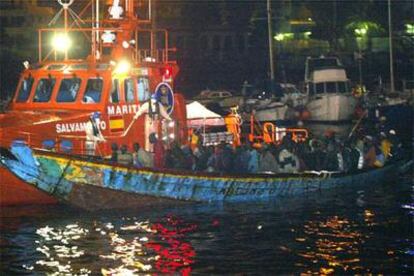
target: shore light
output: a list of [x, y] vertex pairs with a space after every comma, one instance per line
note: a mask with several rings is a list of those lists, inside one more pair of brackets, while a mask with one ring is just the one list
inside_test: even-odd
[[358, 28], [354, 30], [355, 34], [358, 36], [365, 36], [367, 33], [368, 29], [365, 27], [360, 27], [362, 28]]
[[408, 22], [406, 25], [405, 23], [406, 33], [409, 35], [414, 35], [414, 24], [409, 24]]
[[285, 36], [281, 33], [280, 33], [274, 36], [275, 41], [276, 40], [279, 41], [283, 41], [284, 37]]
[[53, 37], [52, 44], [53, 48], [57, 51], [61, 52], [65, 52], [71, 47], [72, 43], [72, 42], [69, 36], [65, 33], [59, 33], [61, 34], [57, 34]]
[[273, 38], [277, 41], [279, 41], [290, 40], [294, 38], [294, 33], [279, 33], [273, 36]]

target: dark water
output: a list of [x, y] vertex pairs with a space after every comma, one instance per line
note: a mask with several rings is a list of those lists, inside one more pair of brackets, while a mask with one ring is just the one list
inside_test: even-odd
[[3, 208], [1, 222], [1, 275], [36, 275], [40, 274], [69, 275], [98, 275], [102, 273], [115, 275], [160, 274], [235, 274], [250, 275], [311, 274], [361, 274], [412, 275], [414, 250], [413, 237], [413, 218], [412, 177], [406, 176], [393, 183], [373, 186], [366, 183], [356, 190], [343, 189], [299, 199], [285, 199], [277, 203], [222, 205], [191, 205], [145, 210], [130, 210], [93, 213], [85, 213], [62, 206], [47, 207]]

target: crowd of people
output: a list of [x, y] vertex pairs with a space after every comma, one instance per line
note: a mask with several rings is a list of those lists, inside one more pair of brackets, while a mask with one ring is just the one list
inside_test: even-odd
[[193, 146], [183, 145], [173, 141], [168, 147], [154, 135], [150, 136], [150, 141], [153, 145], [153, 153], [146, 151], [138, 143], [134, 144], [132, 153], [128, 151], [127, 146], [123, 145], [118, 149], [117, 145], [113, 144], [111, 160], [124, 165], [132, 165], [138, 168], [145, 167], [163, 169], [187, 170], [201, 172], [238, 173], [292, 173], [311, 171], [354, 172], [361, 169], [382, 167], [388, 162], [401, 158], [403, 154], [402, 145], [395, 131], [383, 129], [380, 127], [376, 129], [377, 135], [361, 130], [351, 137], [346, 139], [340, 139], [333, 133], [329, 133], [320, 139], [313, 138], [301, 143], [292, 142], [291, 136], [287, 133], [279, 144], [253, 144], [249, 142], [245, 142], [235, 148], [232, 144], [221, 143], [215, 146], [204, 146], [200, 143]]

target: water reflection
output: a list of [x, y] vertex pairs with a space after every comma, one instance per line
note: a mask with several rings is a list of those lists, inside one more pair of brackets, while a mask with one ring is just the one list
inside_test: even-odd
[[124, 217], [115, 226], [112, 222], [94, 221], [89, 224], [83, 223], [77, 223], [54, 227], [46, 225], [36, 230], [37, 237], [35, 241], [36, 245], [36, 251], [41, 255], [32, 263], [25, 263], [22, 268], [28, 271], [44, 272], [50, 275], [74, 274], [81, 275], [134, 275], [146, 273], [167, 273], [171, 274], [178, 273], [185, 275], [191, 273], [191, 265], [194, 261], [195, 253], [191, 243], [185, 241], [187, 233], [193, 232], [197, 228], [196, 224], [187, 223], [175, 216], [167, 216], [158, 221], [153, 223], [148, 220], [140, 221], [136, 218]]
[[[307, 249], [297, 254], [313, 264], [315, 269], [307, 270], [304, 274], [323, 274], [342, 273], [345, 271], [350, 271], [353, 273], [361, 272], [362, 267], [358, 256], [360, 255], [360, 247], [364, 242], [365, 237], [357, 230], [357, 224], [344, 217], [333, 216], [321, 221], [315, 220], [309, 221], [304, 225], [303, 234], [305, 236], [296, 238], [297, 242], [305, 243]], [[296, 265], [301, 266], [301, 264]]]
[[303, 198], [248, 204], [199, 204], [147, 210], [129, 210], [88, 213], [61, 207], [44, 207], [35, 212], [25, 209], [1, 209], [5, 216], [0, 216], [0, 275], [148, 275], [159, 274], [176, 275], [180, 274], [223, 275], [256, 275], [365, 274], [412, 275], [413, 267], [412, 258], [414, 254], [412, 214], [414, 207], [412, 195], [412, 180], [410, 176], [408, 185], [394, 184], [373, 186], [368, 184], [357, 190], [336, 190], [329, 193], [319, 193]]

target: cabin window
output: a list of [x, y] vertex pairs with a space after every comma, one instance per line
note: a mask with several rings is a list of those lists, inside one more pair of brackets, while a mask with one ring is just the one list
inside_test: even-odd
[[110, 96], [110, 102], [113, 103], [119, 103], [119, 80], [117, 79], [113, 79], [112, 82], [112, 86]]
[[33, 85], [34, 79], [31, 77], [27, 77], [29, 78], [24, 78], [21, 83], [16, 101], [19, 102], [26, 102], [29, 97]]
[[45, 79], [40, 79], [37, 85], [35, 94], [34, 98], [34, 102], [46, 102], [50, 101], [50, 98], [54, 87], [56, 82], [56, 78], [43, 78]]
[[314, 87], [315, 91], [315, 94], [320, 94], [325, 92], [324, 89], [324, 83], [316, 83]]
[[80, 78], [71, 78], [69, 79], [63, 79], [60, 86], [57, 97], [57, 102], [74, 102], [79, 91], [81, 80]]
[[327, 82], [326, 84], [327, 88], [326, 89], [327, 93], [337, 93], [337, 85], [336, 87], [337, 83], [335, 82]]
[[150, 97], [149, 82], [147, 77], [138, 77], [137, 80], [137, 93], [139, 102], [143, 102], [148, 100]]
[[97, 79], [88, 79], [88, 80], [83, 99], [84, 104], [85, 103], [98, 103], [101, 101], [101, 97], [103, 85], [103, 80], [99, 78], [95, 78]]
[[132, 102], [134, 102], [134, 84], [133, 79], [129, 78], [128, 78], [124, 80], [124, 89], [125, 101], [129, 103]]
[[348, 83], [344, 82], [338, 82], [338, 92], [341, 93], [346, 93], [347, 91], [347, 86], [346, 84]]

